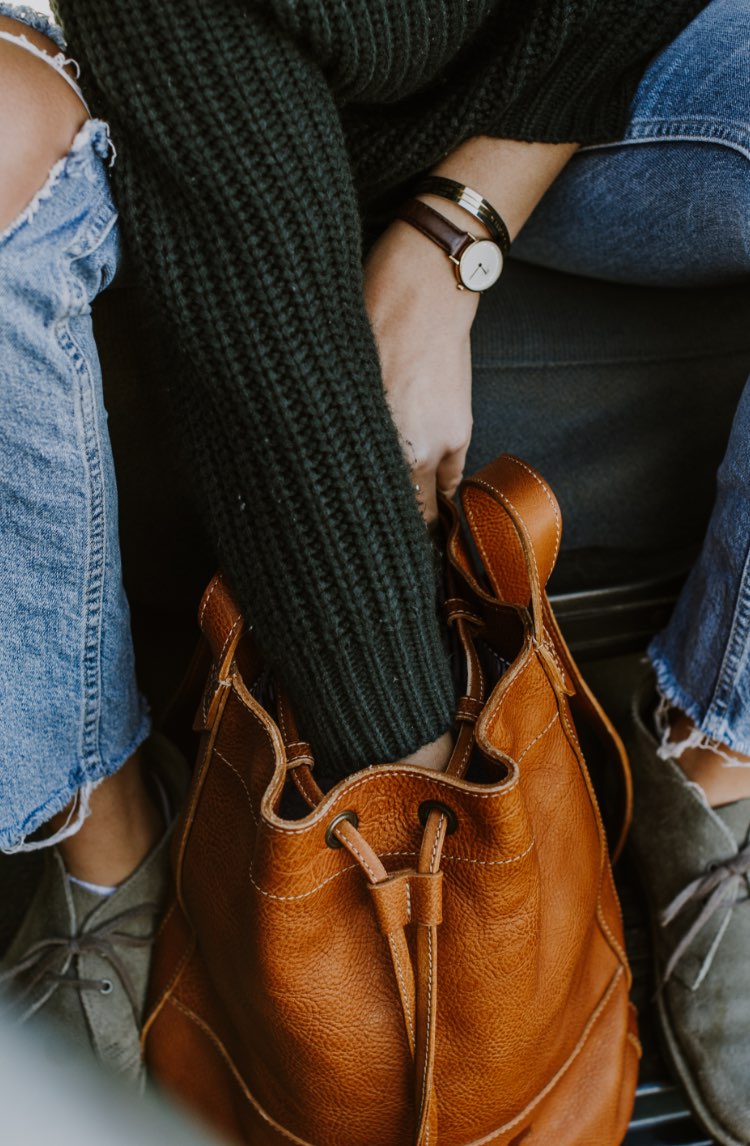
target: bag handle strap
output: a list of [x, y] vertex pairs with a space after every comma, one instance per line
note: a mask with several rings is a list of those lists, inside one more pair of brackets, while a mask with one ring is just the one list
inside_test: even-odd
[[210, 582], [202, 598], [198, 615], [200, 629], [210, 649], [212, 663], [202, 700], [194, 721], [194, 731], [207, 731], [213, 726], [221, 706], [221, 697], [229, 685], [232, 666], [239, 643], [246, 631], [245, 621], [221, 573], [217, 573]]
[[[564, 640], [546, 595], [546, 586], [559, 554], [562, 531], [560, 510], [556, 498], [540, 474], [525, 462], [511, 455], [502, 455], [462, 484], [461, 495], [464, 511], [494, 594], [499, 600], [530, 608], [533, 637], [552, 684], [558, 692], [574, 698], [575, 709], [590, 722], [610, 764], [621, 777], [623, 814], [621, 825], [612, 842], [613, 862], [624, 847], [632, 810], [632, 782], [627, 756], [619, 736], [583, 678]], [[454, 548], [450, 555], [476, 593], [488, 597], [471, 572], [466, 551]]]
[[541, 641], [543, 628], [543, 594], [559, 553], [562, 533], [562, 520], [557, 500], [544, 479], [530, 465], [506, 453], [462, 483], [460, 499], [492, 589], [499, 599], [520, 606], [531, 607], [536, 638]]

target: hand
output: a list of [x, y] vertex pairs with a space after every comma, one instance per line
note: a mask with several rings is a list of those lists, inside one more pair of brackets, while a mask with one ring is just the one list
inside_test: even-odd
[[437, 740], [422, 746], [414, 753], [404, 758], [402, 763], [423, 766], [435, 771], [445, 771], [449, 763], [453, 748], [454, 740], [450, 732], [446, 732]]
[[384, 232], [370, 252], [365, 267], [365, 303], [377, 343], [386, 395], [413, 478], [417, 499], [426, 522], [431, 525], [437, 518], [437, 490], [452, 497], [461, 481], [472, 428], [470, 331], [480, 296], [456, 289], [456, 280], [448, 257], [433, 243], [405, 222], [396, 221]]

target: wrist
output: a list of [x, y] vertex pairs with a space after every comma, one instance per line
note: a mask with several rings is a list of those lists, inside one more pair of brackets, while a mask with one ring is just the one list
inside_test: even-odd
[[404, 296], [408, 297], [409, 307], [421, 301], [438, 316], [441, 323], [449, 319], [470, 328], [477, 310], [479, 295], [469, 291], [457, 291], [454, 267], [443, 251], [404, 220], [395, 219], [371, 250], [366, 267], [366, 286], [368, 295], [374, 291], [386, 295], [394, 307], [401, 308], [404, 304]]
[[[502, 221], [487, 204], [488, 214], [495, 217], [487, 219], [486, 226], [490, 233], [486, 238], [474, 233], [464, 225], [456, 225], [443, 213], [429, 206], [424, 200], [413, 197], [404, 201], [396, 211], [397, 217], [406, 222], [443, 252], [452, 266], [457, 290], [480, 294], [492, 287], [501, 274], [510, 243]], [[456, 187], [461, 194], [454, 196], [459, 208], [467, 205], [463, 202], [465, 189], [449, 181], [444, 181], [453, 199]], [[425, 193], [432, 192], [439, 197], [442, 193], [442, 186], [425, 186], [421, 190]], [[484, 201], [473, 192], [475, 202], [482, 207], [484, 223]], [[474, 203], [467, 209], [474, 213]]]

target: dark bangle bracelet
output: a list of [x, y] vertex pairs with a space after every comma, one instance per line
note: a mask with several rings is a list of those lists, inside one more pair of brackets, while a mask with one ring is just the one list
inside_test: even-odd
[[428, 176], [419, 182], [411, 194], [416, 195], [430, 194], [456, 203], [484, 225], [505, 256], [510, 251], [511, 241], [507, 227], [502, 218], [492, 205], [477, 192], [454, 180], [438, 176]]

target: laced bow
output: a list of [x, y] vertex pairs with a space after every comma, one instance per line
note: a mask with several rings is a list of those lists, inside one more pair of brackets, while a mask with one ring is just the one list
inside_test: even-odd
[[136, 1023], [140, 1021], [140, 1001], [131, 975], [118, 951], [117, 947], [142, 948], [153, 943], [154, 933], [151, 929], [146, 935], [133, 935], [119, 928], [147, 916], [152, 922], [159, 909], [157, 903], [145, 903], [128, 909], [92, 929], [77, 936], [49, 937], [32, 944], [21, 958], [0, 974], [0, 985], [10, 982], [31, 971], [30, 978], [21, 989], [13, 991], [15, 1003], [25, 1000], [44, 979], [54, 979], [59, 986], [75, 988], [80, 991], [96, 990], [102, 993], [110, 993], [104, 989], [109, 980], [82, 978], [59, 973], [54, 969], [59, 963], [61, 955], [67, 960], [80, 955], [95, 954], [108, 962], [119, 978], [128, 998]]
[[675, 948], [664, 971], [663, 984], [669, 980], [677, 964], [697, 936], [721, 907], [725, 906], [730, 913], [739, 901], [743, 882], [750, 872], [750, 843], [734, 856], [722, 863], [711, 866], [707, 872], [690, 882], [660, 913], [660, 926], [665, 927], [675, 920], [687, 906], [694, 902], [704, 903], [702, 908]]

